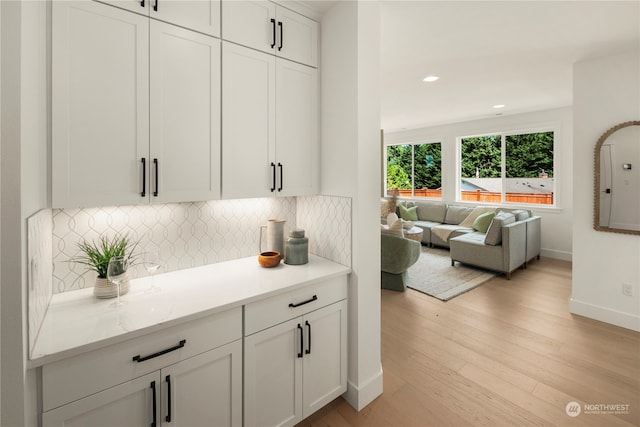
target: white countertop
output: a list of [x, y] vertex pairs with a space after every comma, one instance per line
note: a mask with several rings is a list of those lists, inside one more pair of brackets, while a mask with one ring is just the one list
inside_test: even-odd
[[285, 292], [293, 288], [351, 273], [351, 268], [310, 254], [308, 264], [295, 266], [282, 263], [274, 268], [261, 268], [255, 256], [157, 275], [156, 282], [159, 292], [147, 293], [151, 285], [151, 277], [138, 278], [131, 281], [129, 292], [121, 297], [124, 306], [113, 307], [114, 299], [101, 300], [94, 297], [92, 288], [57, 294], [52, 298], [28, 364], [34, 367], [126, 340], [201, 317], [243, 305], [252, 301]]

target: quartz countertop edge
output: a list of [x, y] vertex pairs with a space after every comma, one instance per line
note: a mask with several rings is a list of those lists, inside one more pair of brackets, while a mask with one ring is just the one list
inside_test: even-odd
[[129, 293], [122, 296], [123, 307], [113, 307], [114, 299], [101, 300], [94, 297], [92, 288], [55, 294], [50, 303], [36, 342], [27, 364], [30, 369], [138, 337], [197, 319], [245, 305], [257, 300], [284, 293], [294, 289], [351, 273], [351, 268], [311, 254], [307, 265], [289, 265], [282, 263], [274, 268], [261, 268], [255, 256], [228, 261], [156, 275], [155, 279], [159, 292], [150, 293], [151, 277], [132, 279]]

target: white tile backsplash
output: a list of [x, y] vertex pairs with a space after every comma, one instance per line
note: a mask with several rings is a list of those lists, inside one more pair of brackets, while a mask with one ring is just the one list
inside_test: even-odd
[[[258, 254], [259, 226], [271, 218], [286, 219], [285, 233], [296, 226], [296, 198], [270, 198], [214, 201], [208, 202], [81, 209], [67, 209], [53, 210], [53, 292], [57, 293], [94, 286], [95, 273], [86, 271], [85, 266], [68, 261], [78, 254], [77, 243], [83, 239], [96, 241], [103, 235], [127, 234], [133, 239], [139, 241], [138, 254], [153, 244], [159, 248], [163, 264], [161, 272], [174, 271]], [[148, 273], [139, 265], [132, 270], [132, 277], [142, 277]]]
[[28, 287], [28, 329], [30, 354], [33, 349], [45, 315], [47, 308], [52, 296], [52, 225], [52, 211], [48, 209], [43, 209], [27, 219], [28, 245], [27, 243], [28, 263], [27, 277]]
[[350, 198], [333, 196], [321, 196], [297, 197], [297, 223], [299, 228], [305, 229], [306, 235], [309, 239], [309, 251], [314, 254], [331, 260], [347, 266], [351, 266], [351, 225], [352, 215]]
[[[127, 234], [139, 243], [138, 254], [153, 245], [159, 247], [163, 264], [161, 272], [174, 271], [258, 254], [260, 225], [265, 224], [267, 219], [276, 218], [285, 220], [285, 239], [292, 228], [304, 228], [309, 239], [309, 252], [347, 266], [351, 266], [351, 198], [330, 196], [226, 200], [192, 203], [77, 209], [61, 209], [49, 210], [52, 220], [52, 229], [49, 239], [35, 238], [45, 245], [50, 244], [52, 248], [52, 280], [50, 284], [54, 294], [94, 286], [95, 273], [87, 271], [85, 266], [68, 261], [78, 254], [77, 244], [83, 239], [96, 241], [103, 235]], [[139, 265], [132, 270], [132, 277], [143, 277], [148, 273]]]
[[[77, 244], [83, 239], [96, 241], [103, 235], [127, 234], [139, 243], [138, 254], [153, 245], [159, 248], [163, 264], [161, 272], [174, 271], [258, 254], [259, 228], [270, 218], [285, 219], [285, 240], [292, 228], [304, 228], [309, 241], [309, 252], [347, 266], [351, 266], [351, 199], [331, 196], [225, 200], [219, 200], [207, 202], [80, 209], [54, 209], [51, 243], [53, 250], [53, 293], [65, 292], [94, 286], [95, 273], [87, 271], [83, 265], [68, 261], [78, 254]], [[141, 264], [132, 270], [132, 277], [142, 277], [147, 274]]]

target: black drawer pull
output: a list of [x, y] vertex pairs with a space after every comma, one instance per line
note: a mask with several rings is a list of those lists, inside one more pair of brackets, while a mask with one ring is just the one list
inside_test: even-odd
[[170, 422], [172, 421], [171, 408], [172, 401], [171, 394], [171, 380], [170, 375], [167, 375], [165, 379], [167, 386], [168, 393], [167, 400], [167, 417], [166, 415], [165, 420], [166, 422]]
[[179, 349], [185, 346], [186, 342], [184, 339], [179, 342], [179, 344], [175, 346], [158, 352], [147, 356], [142, 357], [144, 356], [137, 355], [132, 358], [132, 362], [133, 361], [140, 363], [150, 359], [160, 356]]
[[158, 181], [158, 172], [159, 168], [158, 159], [154, 157], [153, 161], [155, 168], [155, 191], [153, 192], [153, 196], [156, 197], [158, 197], [158, 190], [159, 186]]
[[153, 415], [152, 420], [151, 427], [156, 427], [157, 425], [157, 396], [156, 385], [155, 381], [150, 382], [150, 387], [152, 391], [152, 405]]
[[293, 308], [295, 308], [312, 302], [317, 300], [318, 299], [317, 295], [313, 295], [313, 296], [311, 299], [304, 301], [300, 303], [295, 304], [291, 303], [288, 306], [288, 307]]
[[300, 336], [300, 350], [297, 355], [298, 358], [302, 358], [303, 356], [303, 343], [304, 339], [303, 334], [303, 329], [301, 325], [299, 324], [297, 324], [297, 329], [299, 330]]
[[140, 193], [141, 197], [146, 197], [146, 158], [142, 157], [144, 158], [141, 158], [142, 168], [142, 192]]

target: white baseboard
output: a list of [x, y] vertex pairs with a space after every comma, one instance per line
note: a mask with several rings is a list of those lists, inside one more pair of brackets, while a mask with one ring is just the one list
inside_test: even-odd
[[551, 258], [572, 262], [572, 254], [571, 252], [561, 251], [550, 249], [546, 249], [542, 248], [541, 251], [541, 256]]
[[604, 307], [598, 306], [580, 301], [575, 300], [571, 297], [569, 307], [571, 313], [579, 315], [628, 329], [640, 332], [640, 316], [614, 310]]
[[360, 411], [375, 399], [383, 393], [383, 375], [382, 366], [380, 366], [380, 370], [372, 377], [363, 384], [358, 386], [347, 380], [347, 391], [343, 394], [343, 398], [353, 407], [358, 411]]

